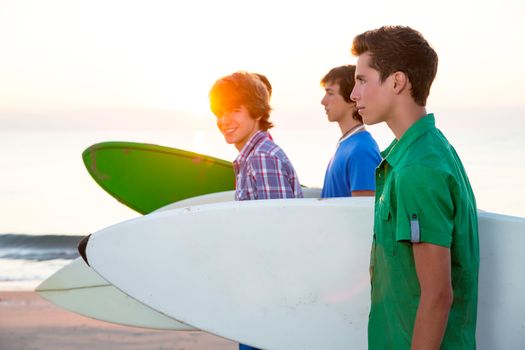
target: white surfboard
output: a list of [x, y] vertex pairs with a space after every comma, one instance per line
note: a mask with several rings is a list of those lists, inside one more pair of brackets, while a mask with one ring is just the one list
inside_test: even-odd
[[525, 274], [523, 270], [523, 260], [525, 256], [525, 218], [516, 217], [478, 211], [479, 219], [480, 265], [478, 305], [477, 342], [478, 349], [484, 350], [495, 349], [523, 349], [525, 345]]
[[[324, 199], [282, 200], [220, 203], [163, 211], [115, 225], [94, 234], [88, 244], [87, 253], [91, 265], [110, 282], [148, 306], [184, 323], [223, 337], [265, 349], [366, 349], [366, 331], [369, 307], [369, 287], [368, 266], [373, 217], [373, 201], [365, 198]], [[478, 349], [517, 349], [525, 343], [525, 304], [521, 300], [525, 292], [525, 281], [519, 272], [520, 260], [525, 254], [525, 219], [480, 212], [480, 230], [481, 260], [479, 292]]]
[[193, 327], [186, 325], [153, 310], [125, 294], [102, 278], [79, 257], [72, 262], [56, 272], [37, 287], [36, 291], [43, 297], [56, 305], [79, 314], [100, 320], [130, 326], [159, 329], [182, 330], [186, 331], [195, 330]]
[[[57, 271], [38, 286], [36, 290], [41, 296], [62, 308], [92, 318], [113, 323], [137, 327], [188, 331], [196, 329], [166, 316], [146, 306], [127, 295], [109, 283], [79, 258]], [[234, 191], [222, 192], [199, 196], [175, 202], [157, 210], [157, 212], [191, 206], [230, 201], [234, 201]], [[305, 197], [316, 198], [320, 196], [320, 189], [309, 188], [303, 190]]]
[[[184, 207], [207, 204], [224, 202], [233, 201], [235, 200], [235, 191], [225, 191], [204, 195], [198, 196], [183, 200], [172, 203], [156, 210], [155, 212], [165, 211], [177, 208]], [[304, 198], [320, 198], [321, 193], [322, 189], [318, 188], [302, 188]]]
[[[84, 262], [81, 258], [77, 258], [69, 264], [63, 267], [41, 283], [35, 290], [40, 295], [49, 301], [60, 307], [79, 314], [102, 321], [130, 326], [146, 328], [188, 331], [196, 329], [164, 315], [135, 300], [118, 289], [104, 279]], [[173, 203], [157, 210], [159, 211], [202, 204], [234, 200], [234, 191], [226, 191], [191, 198]]]
[[180, 321], [211, 333], [246, 344], [267, 349], [283, 348], [292, 349], [343, 349], [350, 344], [356, 348], [366, 348], [366, 325], [369, 306], [369, 287], [368, 266], [372, 227], [371, 199], [357, 198], [353, 200], [340, 200], [294, 199], [219, 203], [159, 212], [109, 227], [92, 235], [87, 248], [90, 264], [103, 276], [126, 293], [155, 309]]

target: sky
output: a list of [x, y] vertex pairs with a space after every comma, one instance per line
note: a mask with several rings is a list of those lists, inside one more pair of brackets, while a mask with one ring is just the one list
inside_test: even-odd
[[[388, 23], [408, 25], [422, 32], [440, 55], [439, 71], [428, 103], [435, 106], [520, 108], [524, 106], [522, 83], [525, 73], [521, 60], [525, 55], [525, 47], [521, 44], [525, 35], [525, 3], [519, 0], [489, 1], [367, 1], [264, 1], [142, 1], [0, 0], [0, 40], [2, 47], [0, 58], [0, 121], [5, 128], [119, 127], [132, 110], [135, 118], [128, 127], [141, 129], [153, 114], [157, 123], [175, 128], [195, 126], [189, 120], [207, 123], [209, 115], [207, 92], [216, 79], [237, 70], [265, 72], [275, 86], [274, 107], [279, 116], [291, 111], [319, 111], [321, 94], [319, 79], [333, 66], [356, 62], [349, 52], [353, 36]], [[324, 120], [307, 123], [295, 113], [282, 119], [286, 127], [313, 128]], [[175, 113], [181, 118], [176, 123], [166, 115]]]
[[[168, 131], [179, 133], [187, 131], [196, 135], [213, 135], [220, 141], [207, 100], [208, 90], [216, 79], [238, 70], [259, 72], [268, 76], [274, 88], [272, 100], [275, 134], [322, 135], [312, 143], [332, 143], [338, 132], [337, 127], [327, 123], [320, 101], [324, 93], [318, 82], [331, 67], [356, 62], [350, 53], [352, 38], [363, 31], [389, 24], [408, 25], [420, 31], [437, 51], [440, 61], [437, 75], [428, 102], [428, 109], [442, 115], [439, 120], [445, 128], [454, 126], [472, 129], [498, 128], [503, 125], [522, 129], [525, 112], [524, 88], [525, 66], [522, 62], [525, 52], [525, 2], [521, 0], [483, 1], [332, 1], [222, 1], [12, 0], [0, 0], [0, 138], [2, 132], [18, 132], [25, 137], [4, 138], [2, 145], [13, 150], [26, 148], [30, 138], [45, 132], [57, 134], [54, 149], [64, 148], [66, 138], [76, 139], [75, 133], [105, 132], [111, 140], [133, 134], [141, 140], [163, 144], [169, 139], [161, 133]], [[13, 207], [6, 199], [21, 188], [20, 172], [9, 175], [9, 184], [0, 184], [0, 209]], [[224, 151], [221, 147], [217, 155], [231, 160], [235, 150]], [[324, 171], [324, 159], [322, 169], [310, 181], [318, 185]], [[73, 163], [53, 161], [62, 170], [71, 168]], [[193, 140], [186, 144], [208, 152]], [[37, 230], [32, 226], [20, 225], [19, 230]], [[0, 232], [12, 229], [13, 225], [0, 227]], [[76, 157], [80, 150], [67, 150]], [[35, 225], [44, 225], [44, 219], [35, 221]], [[86, 148], [94, 138], [86, 137]], [[31, 167], [19, 160], [18, 166]], [[49, 224], [48, 231], [57, 229]], [[53, 202], [55, 210], [61, 205]], [[384, 135], [388, 132], [378, 129]]]

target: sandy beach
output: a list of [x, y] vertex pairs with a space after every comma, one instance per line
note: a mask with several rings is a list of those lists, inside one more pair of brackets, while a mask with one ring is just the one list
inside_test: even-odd
[[135, 349], [178, 350], [230, 350], [237, 349], [236, 343], [202, 332], [180, 332], [143, 329], [116, 325], [88, 318], [59, 308], [42, 298], [35, 292], [23, 291], [17, 292], [0, 292], [0, 350], [38, 350], [65, 349], [71, 350], [80, 349], [122, 349], [131, 350]]

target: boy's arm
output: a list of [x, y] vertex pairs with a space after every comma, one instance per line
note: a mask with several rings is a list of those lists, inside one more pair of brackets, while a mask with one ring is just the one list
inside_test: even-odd
[[444, 335], [453, 298], [451, 278], [451, 262], [450, 249], [429, 243], [417, 243], [412, 245], [417, 276], [420, 284], [421, 292], [420, 300], [415, 322], [412, 341], [412, 350], [421, 349], [439, 349]]
[[402, 168], [397, 174], [395, 186], [397, 205], [396, 216], [396, 241], [402, 241], [411, 242], [416, 275], [419, 283], [420, 293], [420, 299], [416, 315], [412, 339], [412, 349], [439, 349], [446, 329], [449, 314], [453, 299], [451, 248], [453, 242], [454, 218], [454, 204], [451, 186], [453, 180], [448, 173], [438, 168], [425, 165], [416, 164]]
[[375, 196], [375, 191], [367, 190], [359, 190], [355, 191], [351, 191], [352, 197], [367, 196]]
[[374, 149], [371, 148], [371, 145], [365, 144], [360, 144], [347, 160], [347, 167], [349, 186], [352, 190], [350, 194], [354, 197], [363, 196], [375, 196], [375, 171], [381, 160], [379, 154], [374, 153]]

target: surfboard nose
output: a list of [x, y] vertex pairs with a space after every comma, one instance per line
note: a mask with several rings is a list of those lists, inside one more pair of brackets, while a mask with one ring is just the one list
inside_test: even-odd
[[87, 244], [91, 235], [91, 234], [82, 239], [78, 244], [78, 250], [82, 258], [86, 263], [89, 267], [89, 263], [87, 257], [86, 250]]

